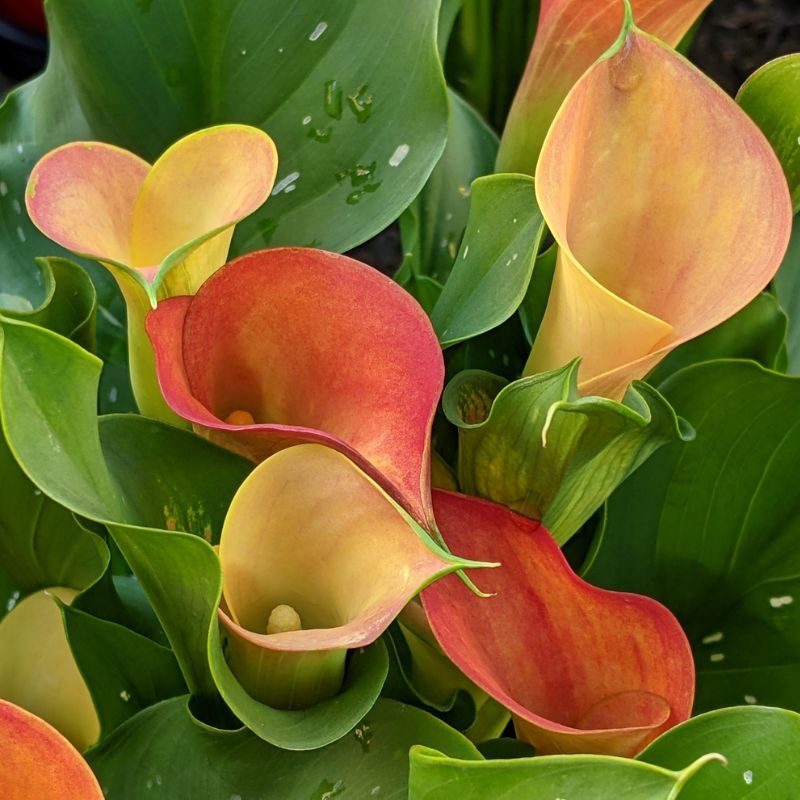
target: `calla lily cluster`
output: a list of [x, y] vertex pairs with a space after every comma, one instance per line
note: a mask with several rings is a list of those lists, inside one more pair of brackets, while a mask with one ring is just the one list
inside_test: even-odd
[[[672, 608], [645, 595], [596, 587], [559, 546], [579, 530], [602, 547], [601, 504], [659, 448], [684, 446], [695, 434], [666, 388], [640, 383], [671, 352], [736, 315], [768, 285], [784, 258], [792, 227], [792, 203], [781, 165], [765, 136], [737, 105], [673, 49], [711, 0], [543, 0], [536, 39], [500, 144], [497, 167], [525, 184], [519, 195], [536, 213], [528, 264], [539, 265], [545, 227], [552, 236], [553, 279], [544, 294], [534, 265], [519, 292], [526, 335], [515, 372], [509, 353], [486, 351], [503, 375], [470, 368], [481, 338], [444, 353], [422, 304], [395, 281], [349, 256], [305, 246], [275, 247], [228, 258], [234, 226], [259, 208], [273, 191], [279, 155], [270, 135], [249, 125], [225, 124], [189, 133], [152, 164], [112, 144], [74, 141], [45, 154], [30, 174], [25, 203], [32, 222], [54, 242], [109, 269], [126, 300], [131, 377], [147, 445], [125, 438], [69, 385], [64, 409], [43, 398], [33, 370], [36, 346], [51, 348], [74, 367], [75, 386], [96, 380], [100, 362], [53, 332], [37, 340], [30, 322], [0, 317], [0, 440], [14, 469], [102, 548], [109, 561], [87, 590], [87, 609], [110, 604], [107, 618], [67, 608], [80, 593], [53, 577], [37, 552], [37, 515], [15, 552], [32, 562], [20, 583], [26, 595], [0, 619], [0, 738], [5, 741], [0, 796], [91, 800], [105, 795], [80, 752], [96, 767], [174, 701], [176, 692], [152, 698], [149, 708], [100, 714], [109, 686], [97, 687], [64, 623], [74, 613], [112, 627], [109, 637], [129, 634], [194, 695], [181, 711], [198, 739], [299, 751], [331, 745], [350, 731], [365, 755], [371, 744], [366, 705], [342, 727], [330, 722], [352, 688], [353, 663], [366, 648], [392, 643], [391, 679], [376, 669], [372, 694], [357, 686], [358, 703], [414, 698], [446, 717], [462, 693], [471, 699], [473, 718], [461, 728], [476, 743], [511, 730], [540, 756], [591, 754], [632, 760], [690, 717], [696, 697], [695, 653]], [[134, 463], [136, 447], [161, 456], [178, 441], [206, 460], [170, 485], [165, 471]], [[80, 476], [76, 488], [36, 462], [37, 443]], [[358, 165], [335, 177], [375, 195], [374, 167]], [[374, 101], [364, 85], [347, 98], [360, 126]], [[124, 484], [125, 468], [155, 473], [142, 496]], [[325, 83], [325, 112], [341, 121], [341, 86]], [[314, 797], [334, 797], [342, 786], [325, 777]], [[124, 597], [109, 568], [136, 578]], [[314, 128], [304, 138], [326, 145], [332, 129]], [[501, 242], [506, 268], [517, 260], [516, 243]], [[403, 143], [387, 163], [396, 170], [410, 151]], [[306, 38], [310, 46], [327, 33], [322, 21]], [[249, 731], [216, 731], [231, 724], [231, 711]], [[79, 435], [70, 438], [62, 421], [73, 415]], [[789, 595], [771, 599], [773, 609], [793, 604]], [[296, 732], [326, 729], [308, 741]], [[485, 273], [458, 291], [482, 286]]]

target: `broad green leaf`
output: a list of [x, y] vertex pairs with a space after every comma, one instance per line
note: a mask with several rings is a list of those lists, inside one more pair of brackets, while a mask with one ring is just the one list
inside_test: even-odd
[[483, 761], [466, 760], [448, 757], [430, 747], [416, 746], [411, 750], [411, 768], [409, 800], [483, 800], [487, 798], [502, 798], [506, 800], [547, 800], [587, 797], [593, 800], [675, 800], [679, 797], [683, 800], [686, 788], [703, 773], [706, 764], [717, 759], [714, 754], [704, 755], [685, 768], [672, 771], [631, 760], [613, 757], [570, 755]]
[[667, 445], [619, 488], [609, 500], [606, 529], [600, 534], [585, 576], [591, 582], [604, 587], [647, 594], [663, 602], [678, 616], [693, 646], [698, 676], [696, 707], [698, 711], [746, 702], [800, 709], [800, 550], [796, 544], [800, 525], [800, 498], [795, 490], [796, 465], [800, 459], [800, 379], [779, 375], [745, 361], [717, 361], [690, 367], [671, 377], [662, 387], [665, 397], [696, 428], [696, 439], [687, 445]]
[[696, 363], [723, 358], [751, 359], [770, 369], [779, 369], [785, 361], [785, 346], [788, 324], [787, 316], [772, 294], [762, 293], [730, 319], [703, 335], [682, 345], [670, 353], [647, 377], [647, 381], [655, 386], [660, 385], [667, 377], [680, 369]]
[[638, 756], [638, 760], [672, 769], [712, 749], [721, 754], [728, 762], [711, 764], [689, 783], [681, 795], [681, 800], [709, 800], [713, 797], [728, 800], [755, 798], [762, 800], [793, 800], [800, 784], [800, 751], [797, 746], [800, 735], [800, 715], [783, 709], [758, 707], [739, 707], [713, 711], [687, 721], [664, 734]]
[[415, 282], [425, 284], [425, 278], [440, 284], [446, 280], [454, 263], [469, 214], [471, 186], [475, 179], [492, 172], [498, 144], [497, 138], [472, 108], [454, 92], [449, 91], [450, 113], [447, 144], [441, 158], [421, 192], [401, 218], [401, 228], [405, 259], [396, 277], [401, 284], [413, 291]]
[[462, 736], [423, 711], [384, 699], [346, 736], [334, 744], [312, 753], [290, 752], [270, 746], [247, 731], [214, 731], [196, 724], [187, 709], [185, 699], [173, 699], [148, 709], [127, 722], [106, 742], [88, 754], [88, 759], [109, 800], [173, 800], [177, 797], [212, 798], [279, 798], [283, 800], [405, 800], [408, 796], [408, 749], [419, 742], [464, 759], [480, 757], [474, 747]]
[[95, 581], [104, 570], [109, 558], [107, 547], [97, 535], [87, 532], [78, 524], [69, 510], [51, 500], [27, 478], [15, 461], [1, 433], [0, 436], [0, 568], [13, 582], [15, 589], [23, 589], [26, 593], [53, 586], [62, 586], [83, 589]]
[[66, 632], [74, 656], [91, 694], [100, 722], [102, 739], [106, 738], [115, 728], [140, 710], [161, 700], [185, 693], [186, 687], [173, 654], [170, 650], [118, 624], [97, 618], [69, 606], [62, 606]]
[[[43, 329], [6, 320], [1, 325], [3, 350], [0, 371], [0, 409], [5, 434], [15, 458], [42, 492], [78, 514], [105, 525], [145, 591], [168, 638], [189, 689], [201, 699], [205, 715], [218, 718], [218, 688], [235, 711], [263, 737], [291, 749], [322, 747], [342, 735], [372, 706], [386, 677], [387, 662], [382, 642], [352, 658], [343, 691], [329, 701], [303, 711], [280, 711], [261, 706], [245, 694], [226, 666], [218, 637], [217, 612], [223, 584], [219, 561], [210, 544], [218, 536], [232, 495], [253, 465], [187, 432], [143, 418], [109, 416], [98, 423], [94, 404], [100, 369], [98, 360], [67, 340]], [[55, 374], [61, 389], [56, 395], [50, 382]]]
[[128, 518], [140, 526], [197, 534], [213, 545], [218, 542], [223, 522], [233, 495], [254, 466], [251, 461], [210, 444], [205, 440], [158, 422], [135, 415], [107, 415], [99, 418], [99, 432], [104, 461], [114, 480], [127, 500]]
[[80, 266], [71, 261], [61, 258], [43, 258], [36, 261], [44, 291], [43, 301], [35, 309], [22, 297], [17, 305], [29, 305], [27, 309], [13, 308], [3, 309], [3, 295], [0, 295], [0, 310], [6, 316], [50, 329], [74, 341], [89, 351], [95, 347], [95, 317], [97, 294], [89, 276]]
[[493, 329], [510, 318], [522, 302], [529, 285], [535, 259], [544, 229], [544, 222], [536, 201], [533, 178], [521, 175], [493, 175], [476, 180], [473, 184], [469, 220], [456, 261], [431, 315], [432, 322], [443, 348]]
[[800, 102], [800, 53], [793, 53], [773, 60], [761, 67], [747, 79], [738, 92], [736, 99], [739, 104], [755, 122], [766, 136], [781, 162], [790, 187], [795, 213], [800, 209], [800, 116], [796, 113]]
[[502, 504], [523, 515], [540, 520], [560, 544], [565, 543], [620, 484], [663, 444], [689, 439], [691, 432], [660, 394], [645, 383], [634, 383], [622, 404], [600, 397], [580, 397], [577, 387], [577, 361], [561, 369], [508, 383], [489, 372], [465, 371], [456, 376], [445, 389], [443, 404], [446, 416], [459, 430], [458, 476], [462, 490]]
[[800, 373], [800, 222], [796, 216], [794, 221], [792, 235], [788, 249], [780, 268], [774, 279], [774, 291], [781, 306], [788, 316], [787, 350], [788, 360], [788, 371], [795, 374]]
[[391, 0], [337, 0], [324, 6], [308, 3], [288, 7], [280, 0], [244, 0], [231, 8], [214, 0], [197, 0], [189, 4], [150, 2], [120, 3], [115, 0], [54, 0], [48, 4], [51, 59], [44, 76], [11, 93], [0, 111], [0, 153], [2, 260], [7, 265], [0, 289], [37, 302], [42, 293], [32, 274], [31, 257], [60, 252], [35, 232], [24, 214], [23, 194], [29, 169], [44, 152], [66, 141], [96, 139], [117, 144], [151, 161], [187, 132], [226, 121], [261, 126], [276, 141], [281, 165], [272, 198], [237, 231], [234, 250], [241, 254], [267, 245], [312, 243], [331, 250], [346, 250], [386, 227], [419, 192], [445, 146], [447, 116], [445, 88], [436, 47], [438, 3], [410, 0], [399, 15]]

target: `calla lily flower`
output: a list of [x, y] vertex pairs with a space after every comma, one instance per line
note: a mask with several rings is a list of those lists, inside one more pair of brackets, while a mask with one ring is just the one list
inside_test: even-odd
[[317, 442], [339, 449], [382, 486], [423, 526], [432, 530], [433, 516], [430, 507], [430, 432], [444, 377], [442, 353], [427, 317], [416, 301], [395, 283], [368, 266], [343, 256], [304, 248], [281, 248], [256, 252], [231, 262], [209, 279], [194, 297], [180, 297], [163, 302], [147, 317], [147, 329], [153, 345], [161, 389], [169, 406], [207, 437], [258, 462], [284, 447], [303, 442]]
[[219, 555], [223, 577], [223, 601], [219, 614], [227, 632], [231, 669], [251, 696], [273, 707], [304, 708], [339, 691], [347, 649], [364, 647], [376, 640], [408, 601], [435, 578], [465, 567], [484, 565], [458, 559], [439, 548], [377, 484], [343, 454], [319, 444], [304, 444], [281, 451], [260, 464], [240, 487], [231, 504], [221, 535]]
[[[536, 35], [526, 68], [508, 116], [497, 159], [497, 170], [503, 172], [519, 172], [532, 175], [547, 132], [559, 108], [570, 90], [587, 69], [613, 44], [622, 26], [624, 9], [622, 0], [542, 0]], [[641, 28], [672, 46], [677, 45], [711, 0], [632, 0], [633, 12]]]
[[690, 716], [694, 690], [694, 672], [691, 648], [675, 617], [655, 600], [635, 595], [606, 591], [590, 586], [574, 574], [546, 528], [499, 505], [475, 498], [437, 490], [434, 494], [434, 508], [446, 544], [471, 558], [498, 560], [502, 566], [482, 574], [482, 588], [497, 594], [489, 599], [474, 598], [458, 580], [447, 577], [428, 587], [421, 595], [432, 629], [441, 647], [470, 680], [511, 711], [518, 736], [534, 745], [539, 753], [593, 753], [631, 757], [660, 733]]
[[141, 412], [162, 417], [164, 408], [153, 374], [152, 352], [143, 331], [144, 316], [159, 298], [192, 293], [226, 261], [234, 225], [262, 205], [272, 189], [277, 169], [277, 155], [273, 141], [262, 130], [244, 125], [221, 125], [192, 133], [171, 146], [152, 166], [124, 149], [100, 142], [74, 142], [51, 151], [35, 165], [28, 183], [26, 202], [31, 221], [47, 236], [73, 253], [99, 261], [113, 273], [126, 301], [133, 387]]
[[56, 730], [41, 719], [14, 704], [0, 700], [0, 739], [2, 750], [0, 761], [0, 797], [6, 800], [103, 800], [104, 796], [97, 781], [88, 765], [70, 743]]
[[23, 707], [56, 728], [76, 747], [82, 751], [97, 741], [100, 732], [99, 721], [90, 694], [72, 654], [65, 632], [61, 614], [54, 597], [69, 605], [77, 594], [76, 590], [64, 587], [51, 587], [28, 596], [16, 605], [0, 622], [0, 698]]
[[739, 311], [765, 287], [780, 265], [789, 240], [792, 212], [788, 188], [777, 158], [761, 132], [736, 104], [683, 58], [634, 27], [620, 37], [618, 48], [595, 64], [574, 87], [558, 113], [545, 142], [536, 170], [536, 193], [543, 215], [560, 249], [548, 305], [524, 373], [528, 375], [558, 368], [580, 355], [579, 386], [584, 393], [621, 399], [630, 380], [643, 377], [676, 346], [709, 330]]

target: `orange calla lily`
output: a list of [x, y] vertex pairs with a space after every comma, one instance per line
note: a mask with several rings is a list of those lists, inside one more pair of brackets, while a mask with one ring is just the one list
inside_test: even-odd
[[557, 368], [580, 355], [579, 386], [584, 393], [620, 399], [630, 381], [644, 376], [674, 348], [723, 322], [753, 299], [775, 274], [788, 244], [793, 213], [788, 188], [779, 163], [764, 136], [731, 99], [680, 56], [635, 27], [622, 36], [617, 50], [594, 65], [576, 84], [556, 116], [542, 150], [535, 175], [538, 202], [560, 250], [547, 308], [525, 370], [526, 375]]
[[231, 262], [209, 279], [195, 296], [163, 301], [147, 318], [147, 329], [153, 343], [161, 389], [169, 406], [208, 438], [258, 461], [287, 446], [303, 442], [324, 443], [346, 454], [428, 529], [434, 524], [430, 504], [430, 432], [444, 377], [442, 353], [427, 316], [413, 298], [391, 280], [367, 266], [343, 256], [304, 248], [281, 248], [256, 252]]
[[82, 751], [97, 741], [100, 731], [99, 721], [89, 691], [73, 657], [65, 632], [61, 614], [54, 597], [69, 605], [77, 594], [76, 590], [64, 587], [53, 587], [34, 593], [23, 599], [0, 621], [0, 698], [21, 706], [54, 726], [76, 747]]
[[511, 711], [518, 736], [534, 745], [539, 753], [591, 753], [632, 756], [663, 731], [689, 717], [694, 693], [694, 668], [690, 646], [676, 619], [668, 610], [652, 599], [594, 588], [574, 574], [546, 528], [497, 504], [467, 496], [436, 490], [433, 505], [446, 544], [471, 558], [500, 560], [501, 566], [482, 575], [481, 587], [496, 594], [488, 599], [474, 597], [458, 580], [448, 576], [430, 586], [421, 595], [433, 631], [441, 647], [470, 680]]
[[0, 761], [0, 796], [5, 800], [102, 800], [104, 796], [97, 781], [88, 765], [70, 743], [57, 731], [41, 719], [13, 704], [0, 699], [0, 739], [2, 750]]
[[[525, 71], [508, 116], [497, 159], [497, 170], [503, 172], [520, 172], [532, 175], [548, 129], [568, 92], [581, 76], [614, 42], [623, 24], [624, 7], [622, 0], [542, 0], [536, 35]], [[640, 27], [670, 45], [676, 46], [711, 0], [632, 0], [633, 12]]]
[[151, 349], [143, 333], [144, 317], [157, 298], [194, 293], [205, 280], [225, 262], [235, 224], [258, 208], [270, 194], [278, 167], [274, 143], [262, 130], [244, 125], [223, 125], [194, 132], [171, 146], [152, 166], [126, 150], [100, 142], [74, 142], [51, 151], [35, 165], [27, 185], [26, 204], [31, 220], [47, 236], [76, 254], [99, 261], [113, 273], [126, 300], [132, 377], [137, 400], [143, 413], [163, 417], [163, 404], [154, 381]]
[[231, 666], [239, 681], [253, 697], [276, 707], [303, 708], [335, 693], [342, 682], [346, 650], [366, 646], [376, 640], [405, 605], [424, 586], [444, 574], [475, 564], [453, 557], [437, 546], [368, 476], [341, 453], [319, 444], [305, 444], [283, 450], [260, 464], [237, 491], [224, 524], [219, 550], [223, 579], [223, 604], [219, 613], [228, 635]]

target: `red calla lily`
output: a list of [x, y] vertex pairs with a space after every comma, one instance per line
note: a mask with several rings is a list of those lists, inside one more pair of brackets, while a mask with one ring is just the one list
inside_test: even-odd
[[446, 543], [467, 558], [500, 560], [501, 567], [481, 574], [481, 588], [497, 593], [490, 599], [475, 598], [457, 578], [444, 577], [423, 591], [422, 598], [433, 631], [441, 647], [467, 677], [512, 712], [518, 736], [532, 743], [539, 753], [595, 753], [630, 757], [668, 728], [688, 718], [693, 702], [694, 672], [691, 648], [675, 617], [656, 601], [642, 596], [606, 591], [587, 584], [573, 572], [549, 533], [541, 525], [494, 503], [438, 490], [434, 494], [434, 510]]
[[346, 454], [426, 527], [432, 526], [429, 489], [431, 424], [443, 383], [444, 371], [441, 350], [425, 313], [412, 297], [388, 278], [369, 267], [344, 256], [305, 248], [281, 248], [256, 252], [233, 261], [210, 278], [194, 296], [162, 301], [147, 317], [147, 330], [154, 348], [159, 383], [169, 407], [210, 439], [258, 461], [287, 446], [305, 442], [323, 443]]

